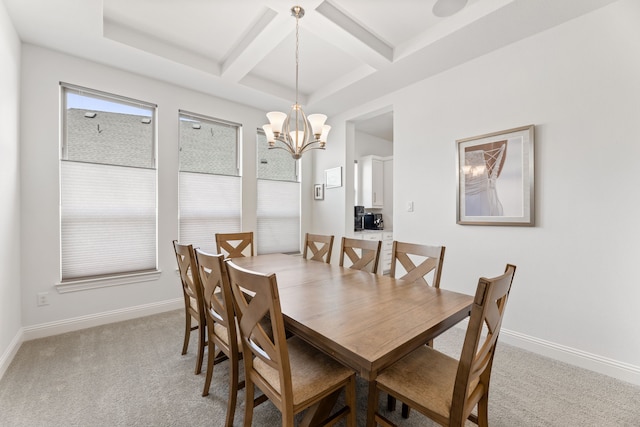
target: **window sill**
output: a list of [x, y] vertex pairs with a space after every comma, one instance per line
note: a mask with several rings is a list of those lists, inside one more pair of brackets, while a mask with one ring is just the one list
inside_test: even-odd
[[100, 288], [123, 285], [151, 281], [156, 280], [160, 277], [161, 271], [159, 270], [154, 270], [154, 271], [126, 274], [121, 275], [68, 281], [64, 282], [56, 283], [55, 287], [59, 293], [66, 293]]

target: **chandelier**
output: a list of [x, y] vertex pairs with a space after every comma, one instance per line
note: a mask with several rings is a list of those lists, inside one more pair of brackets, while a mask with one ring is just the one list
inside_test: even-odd
[[282, 112], [273, 111], [266, 114], [270, 123], [263, 126], [269, 145], [269, 149], [283, 149], [288, 151], [294, 159], [300, 159], [303, 153], [311, 149], [325, 149], [326, 139], [331, 126], [325, 124], [327, 116], [323, 114], [312, 114], [307, 117], [298, 101], [299, 42], [299, 19], [304, 16], [304, 9], [300, 6], [293, 6], [290, 13], [296, 18], [295, 81], [295, 103], [292, 107], [289, 115]]

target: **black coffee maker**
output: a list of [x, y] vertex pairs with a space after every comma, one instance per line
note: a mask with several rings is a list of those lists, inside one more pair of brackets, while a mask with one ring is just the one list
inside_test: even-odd
[[364, 217], [365, 213], [364, 210], [364, 206], [354, 206], [354, 231], [360, 231], [364, 229]]
[[364, 216], [364, 229], [369, 230], [384, 230], [383, 218], [382, 214], [378, 213], [365, 213]]

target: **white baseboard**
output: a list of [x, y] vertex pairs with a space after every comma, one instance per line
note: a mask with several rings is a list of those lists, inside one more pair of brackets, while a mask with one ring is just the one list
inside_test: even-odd
[[26, 341], [60, 334], [116, 322], [128, 320], [160, 313], [177, 309], [184, 307], [184, 301], [182, 297], [176, 299], [104, 312], [36, 325], [23, 328], [23, 340]]
[[23, 332], [21, 328], [15, 336], [4, 353], [2, 355], [0, 358], [0, 380], [3, 377], [11, 362], [15, 356], [23, 341]]
[[513, 331], [502, 329], [500, 333], [500, 340], [508, 344], [548, 357], [576, 366], [596, 372], [636, 385], [640, 385], [640, 367], [629, 364], [569, 347], [533, 337]]
[[16, 335], [4, 353], [0, 358], [0, 379], [2, 378], [23, 342], [35, 339], [46, 337], [102, 325], [152, 315], [185, 307], [183, 298], [178, 298], [170, 300], [115, 310], [52, 322], [21, 328]]
[[[184, 303], [182, 297], [177, 299], [122, 309], [21, 328], [14, 338], [5, 352], [0, 358], [0, 380], [13, 359], [23, 341], [51, 336], [115, 322], [123, 321], [182, 308]], [[519, 348], [576, 366], [616, 378], [640, 386], [640, 367], [625, 363], [530, 336], [503, 328], [500, 334], [500, 341], [513, 345]], [[455, 326], [466, 330], [467, 324], [466, 320]]]
[[[636, 385], [640, 385], [640, 366], [636, 366], [555, 343], [503, 328], [501, 328], [500, 335], [499, 341], [531, 352], [578, 367], [615, 378]], [[465, 331], [468, 325], [468, 318], [454, 326]]]

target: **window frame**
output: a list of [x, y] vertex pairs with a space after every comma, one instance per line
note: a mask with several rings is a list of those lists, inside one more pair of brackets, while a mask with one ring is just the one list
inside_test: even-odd
[[[98, 90], [67, 83], [61, 81], [59, 85], [60, 95], [60, 124], [58, 170], [59, 176], [58, 187], [59, 213], [58, 217], [59, 237], [59, 262], [58, 281], [53, 285], [59, 293], [63, 293], [158, 280], [161, 273], [158, 262], [158, 169], [157, 165], [158, 131], [157, 122], [158, 108], [156, 104]], [[62, 200], [63, 196], [62, 167], [64, 162], [72, 162], [90, 164], [113, 165], [112, 163], [102, 163], [68, 159], [68, 130], [67, 97], [70, 92], [80, 95], [85, 94], [90, 97], [133, 107], [148, 109], [152, 112], [151, 122], [147, 124], [152, 128], [150, 163], [151, 167], [143, 169], [153, 170], [155, 191], [152, 197], [155, 201], [154, 214], [154, 236], [155, 267], [150, 269], [102, 274], [64, 279], [62, 276], [63, 272], [63, 256], [62, 251], [63, 233]], [[136, 166], [115, 165], [130, 168], [136, 168]]]
[[[180, 240], [185, 234], [183, 228], [182, 202], [181, 185], [182, 174], [190, 174], [217, 177], [222, 177], [221, 180], [238, 180], [239, 188], [238, 194], [239, 198], [239, 204], [238, 229], [233, 229], [229, 231], [225, 229], [219, 232], [239, 232], [243, 230], [243, 200], [242, 189], [243, 185], [242, 166], [242, 148], [243, 126], [239, 123], [181, 109], [178, 112], [178, 202], [178, 239]], [[210, 172], [198, 171], [182, 170], [182, 153], [183, 145], [181, 127], [182, 117], [212, 124], [234, 128], [236, 132], [235, 143], [235, 174], [214, 173]], [[209, 247], [209, 252], [215, 253], [215, 237], [211, 236]], [[199, 247], [203, 250], [207, 251], [207, 247], [195, 241], [184, 242]], [[220, 217], [211, 217], [215, 219]]]
[[261, 159], [259, 153], [259, 145], [261, 142], [261, 136], [264, 140], [262, 142], [266, 145], [267, 141], [265, 133], [262, 129], [257, 129], [256, 136], [256, 226], [256, 234], [257, 240], [256, 253], [261, 254], [261, 250], [265, 247], [260, 245], [262, 235], [260, 232], [260, 203], [259, 205], [261, 181], [264, 185], [268, 185], [268, 182], [273, 182], [276, 187], [280, 183], [287, 183], [283, 185], [289, 185], [296, 184], [298, 192], [298, 204], [297, 208], [298, 214], [298, 223], [297, 250], [286, 252], [288, 254], [297, 254], [301, 253], [302, 217], [302, 187], [301, 160], [291, 159], [294, 164], [295, 180], [285, 179], [277, 179], [272, 177], [268, 178], [260, 177], [259, 170]]

